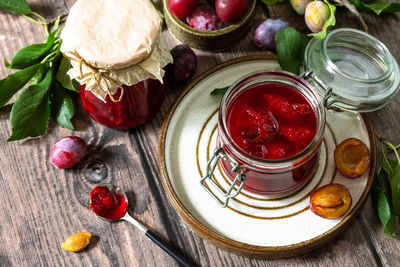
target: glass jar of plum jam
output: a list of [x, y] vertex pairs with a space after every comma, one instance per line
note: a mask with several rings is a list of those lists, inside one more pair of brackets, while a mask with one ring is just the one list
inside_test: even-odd
[[[80, 87], [80, 97], [82, 105], [85, 110], [90, 117], [100, 123], [108, 127], [119, 129], [129, 129], [145, 123], [153, 118], [160, 109], [164, 99], [165, 93], [165, 84], [153, 79], [148, 79], [131, 86], [123, 85], [124, 95], [119, 102], [114, 102], [107, 96], [104, 102], [94, 95], [91, 91], [85, 90], [85, 85]], [[119, 91], [112, 97], [119, 99], [121, 92]]]
[[[305, 71], [300, 77], [283, 71], [263, 71], [247, 75], [229, 87], [222, 100], [219, 111], [217, 147], [207, 165], [206, 174], [200, 181], [202, 186], [222, 207], [226, 207], [230, 199], [236, 197], [242, 189], [261, 195], [278, 195], [298, 190], [312, 178], [318, 164], [320, 146], [323, 138], [326, 120], [325, 109], [330, 108], [340, 111], [345, 110], [360, 112], [373, 111], [383, 107], [400, 89], [400, 76], [398, 64], [384, 44], [369, 34], [353, 29], [339, 29], [329, 33], [324, 40], [312, 39], [305, 49]], [[218, 164], [232, 183], [227, 190], [223, 190], [211, 177]], [[207, 180], [223, 198], [221, 201], [205, 182]]]
[[148, 0], [112, 0], [81, 0], [75, 2], [70, 11], [61, 35], [62, 40], [61, 51], [66, 59], [70, 60], [71, 65], [67, 73], [71, 79], [75, 79], [80, 85], [80, 97], [83, 107], [89, 116], [96, 121], [108, 127], [120, 129], [129, 129], [145, 123], [154, 117], [160, 109], [163, 102], [166, 88], [164, 84], [164, 69], [172, 60], [169, 47], [162, 34], [162, 21], [160, 14]]
[[282, 194], [298, 189], [311, 178], [317, 167], [319, 151], [325, 126], [325, 111], [322, 99], [307, 81], [295, 75], [284, 72], [266, 72], [262, 71], [248, 75], [230, 87], [222, 100], [219, 111], [217, 148], [213, 157], [209, 162], [212, 170], [219, 161], [223, 171], [233, 182], [232, 187], [227, 194], [234, 197], [231, 193], [235, 184], [253, 193], [265, 195], [273, 195]]

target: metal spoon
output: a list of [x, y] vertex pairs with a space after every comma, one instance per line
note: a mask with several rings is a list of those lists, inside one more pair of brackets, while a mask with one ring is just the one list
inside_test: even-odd
[[[129, 222], [141, 230], [150, 239], [166, 252], [172, 257], [181, 265], [187, 267], [195, 265], [187, 260], [181, 253], [174, 249], [167, 243], [146, 227], [141, 223], [129, 215], [127, 211], [126, 211], [124, 216], [120, 219], [112, 220], [107, 219], [97, 214], [96, 215], [103, 219], [107, 221], [111, 221], [124, 220]], [[100, 184], [95, 187], [107, 187], [112, 193], [116, 193], [122, 195], [125, 199], [128, 207], [128, 199], [124, 191], [117, 187], [111, 184]]]

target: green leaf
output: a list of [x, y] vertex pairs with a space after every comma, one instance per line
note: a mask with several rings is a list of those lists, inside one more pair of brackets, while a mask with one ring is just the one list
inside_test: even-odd
[[379, 217], [382, 223], [383, 227], [383, 231], [389, 238], [394, 238], [394, 233], [396, 229], [396, 222], [394, 214], [392, 212], [389, 202], [382, 186], [382, 182], [380, 181], [381, 177], [376, 173], [373, 183], [372, 190], [371, 194], [373, 202], [377, 209]]
[[42, 81], [36, 85], [32, 85], [23, 91], [13, 106], [10, 115], [10, 122], [12, 129], [12, 134], [8, 141], [20, 140], [29, 137], [36, 137], [44, 134], [47, 128], [48, 121], [50, 116], [50, 105], [49, 94], [53, 76], [53, 69], [49, 69], [46, 74], [46, 75]]
[[224, 95], [230, 86], [226, 86], [228, 87], [218, 88], [216, 88], [209, 94], [214, 95]]
[[4, 106], [12, 97], [12, 96], [20, 90], [32, 77], [38, 69], [40, 65], [41, 64], [37, 64], [24, 69], [14, 73], [8, 76], [4, 79], [0, 81], [0, 108]]
[[387, 173], [389, 179], [390, 179], [394, 172], [398, 164], [398, 162], [387, 158], [388, 157], [384, 157], [384, 159], [382, 159], [382, 163], [384, 171]]
[[40, 66], [36, 72], [32, 77], [30, 81], [30, 85], [35, 85], [42, 81], [42, 80], [45, 76], [49, 68], [47, 65], [48, 64], [40, 64]]
[[45, 43], [37, 44], [33, 44], [25, 47], [16, 52], [12, 59], [10, 68], [15, 69], [20, 69], [39, 63], [44, 56], [52, 47], [54, 43], [56, 36], [56, 32], [54, 31], [50, 33]]
[[388, 237], [393, 238], [394, 238], [394, 233], [396, 229], [396, 222], [395, 217], [392, 212], [390, 207], [389, 202], [384, 192], [383, 191], [379, 193], [377, 204], [378, 215], [382, 223], [383, 227], [383, 231]]
[[282, 69], [299, 75], [300, 70], [300, 66], [303, 60], [305, 47], [308, 41], [306, 37], [291, 27], [278, 31], [276, 35], [276, 50], [278, 58], [279, 63]]
[[67, 128], [74, 131], [74, 127], [71, 121], [75, 113], [75, 106], [72, 98], [70, 94], [65, 90], [61, 86], [58, 82], [55, 82], [52, 89], [51, 98], [51, 110], [53, 118], [60, 126]]
[[321, 31], [317, 33], [313, 33], [308, 35], [314, 37], [318, 39], [323, 39], [326, 37], [328, 29], [336, 24], [335, 14], [336, 10], [336, 7], [328, 2], [329, 1], [325, 0], [324, 1], [328, 6], [330, 10], [330, 15], [328, 19], [324, 23], [322, 31]]
[[65, 88], [79, 93], [79, 83], [75, 80], [71, 80], [68, 74], [67, 73], [68, 71], [71, 67], [69, 60], [64, 57], [62, 57], [61, 61], [56, 77], [58, 82]]
[[287, 1], [285, 0], [261, 0], [261, 2], [265, 3], [263, 4], [272, 5], [277, 3], [281, 3]]
[[378, 15], [382, 14], [380, 13], [400, 12], [400, 2], [393, 2], [389, 3], [381, 0], [376, 0], [369, 3], [366, 3], [360, 0], [351, 0], [352, 3], [361, 11], [368, 12], [372, 12]]
[[30, 14], [33, 12], [32, 11], [29, 6], [25, 0], [0, 0], [0, 10], [13, 13], [19, 15], [23, 15]]
[[27, 46], [23, 48], [16, 52], [11, 61], [11, 63], [10, 68], [15, 69], [21, 69], [34, 64], [40, 63], [40, 57], [46, 53], [51, 47], [52, 44], [48, 45], [44, 43], [45, 44], [35, 44]]
[[397, 165], [389, 179], [391, 189], [392, 199], [393, 211], [396, 215], [400, 216], [400, 166], [397, 162]]
[[4, 64], [7, 69], [11, 69], [11, 65], [5, 58], [4, 60]]

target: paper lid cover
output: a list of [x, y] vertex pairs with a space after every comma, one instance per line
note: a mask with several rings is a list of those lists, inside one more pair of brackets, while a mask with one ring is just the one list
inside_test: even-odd
[[88, 63], [94, 67], [105, 69], [122, 69], [133, 65], [141, 61], [149, 56], [153, 50], [157, 42], [162, 26], [162, 21], [159, 14], [149, 0], [78, 0], [71, 9], [66, 23], [61, 35], [62, 43], [62, 51], [75, 51]]
[[[162, 21], [159, 14], [149, 0], [78, 0], [71, 9], [65, 27], [61, 33], [62, 43], [61, 50], [65, 57], [69, 59], [73, 67], [67, 72], [71, 79], [76, 79], [81, 85], [85, 85], [85, 90], [90, 91], [101, 100], [105, 102], [108, 95], [113, 102], [119, 101], [123, 95], [123, 85], [131, 86], [147, 79], [156, 79], [163, 83], [164, 67], [173, 61], [170, 50], [161, 33]], [[119, 90], [121, 90], [120, 99], [116, 100], [113, 96]]]

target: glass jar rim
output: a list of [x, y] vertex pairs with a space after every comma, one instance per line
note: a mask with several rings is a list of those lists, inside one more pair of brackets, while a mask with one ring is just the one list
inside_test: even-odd
[[[329, 66], [336, 74], [355, 81], [365, 83], [371, 84], [381, 82], [389, 78], [394, 70], [394, 65], [391, 53], [384, 43], [379, 40], [373, 36], [369, 34], [359, 30], [350, 28], [340, 28], [332, 31], [328, 33], [322, 44], [322, 51], [326, 59]], [[328, 48], [329, 42], [333, 37], [337, 37], [341, 34], [345, 34], [350, 32], [350, 34], [360, 36], [367, 39], [367, 40], [372, 42], [380, 48], [383, 52], [386, 60], [388, 64], [388, 67], [384, 74], [378, 77], [374, 78], [366, 78], [354, 77], [347, 74], [340, 70], [332, 60], [328, 53]]]
[[[321, 143], [324, 132], [326, 120], [325, 108], [323, 104], [323, 99], [313, 87], [313, 86], [304, 79], [294, 74], [284, 71], [274, 71], [262, 70], [250, 73], [241, 78], [231, 85], [222, 98], [219, 110], [218, 127], [221, 139], [227, 139], [231, 145], [234, 151], [233, 152], [242, 156], [253, 165], [266, 167], [266, 168], [270, 167], [275, 169], [286, 168], [289, 166], [297, 167], [301, 164], [292, 164], [296, 162], [308, 157], [314, 153]], [[231, 137], [228, 130], [225, 113], [228, 107], [227, 104], [228, 99], [237, 87], [241, 85], [244, 81], [246, 86], [246, 80], [258, 75], [262, 76], [263, 78], [270, 77], [279, 77], [283, 80], [271, 80], [259, 79], [249, 85], [250, 86], [257, 83], [264, 82], [280, 82], [287, 85], [282, 78], [286, 78], [294, 83], [288, 85], [292, 88], [298, 91], [310, 102], [309, 96], [312, 95], [315, 107], [311, 104], [314, 112], [318, 111], [316, 132], [311, 142], [300, 152], [292, 156], [281, 159], [265, 159], [253, 156], [239, 147]], [[301, 84], [303, 88], [308, 91], [309, 95], [306, 95], [295, 86], [296, 83]]]

